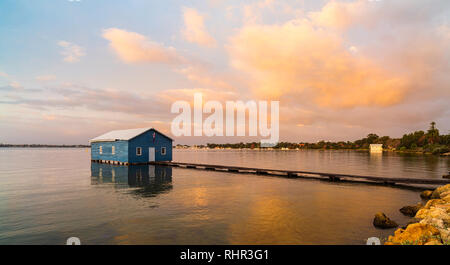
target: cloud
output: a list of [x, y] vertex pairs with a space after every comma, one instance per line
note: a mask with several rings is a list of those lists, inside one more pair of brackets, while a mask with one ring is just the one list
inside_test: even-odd
[[355, 22], [355, 20], [361, 20], [369, 7], [367, 4], [368, 1], [362, 2], [364, 1], [347, 2], [329, 1], [320, 11], [314, 12], [310, 12], [309, 15], [310, 19], [317, 25], [337, 29], [342, 29], [347, 27]]
[[56, 78], [56, 76], [54, 75], [42, 75], [40, 76], [36, 76], [35, 79], [39, 81], [48, 81], [55, 80]]
[[[381, 12], [379, 7], [374, 7], [372, 2], [360, 1], [349, 3], [331, 1], [320, 10], [282, 23], [268, 24], [254, 22], [246, 24], [230, 38], [227, 47], [233, 67], [248, 76], [248, 83], [256, 96], [281, 99], [290, 104], [311, 104], [311, 100], [320, 107], [337, 108], [351, 108], [359, 106], [372, 107], [384, 107], [399, 104], [416, 96], [442, 94], [445, 88], [445, 72], [448, 72], [448, 43], [433, 32], [432, 17], [438, 11], [422, 10], [428, 15], [421, 15], [419, 2], [407, 9], [408, 15], [398, 12]], [[348, 30], [362, 26], [369, 34], [361, 41], [348, 38]], [[405, 18], [420, 17], [421, 21], [414, 21], [411, 26]], [[418, 16], [411, 16], [411, 12], [419, 12]], [[382, 6], [390, 11], [389, 6]]]
[[180, 100], [186, 101], [193, 104], [194, 98], [194, 93], [202, 93], [202, 98], [204, 102], [213, 100], [216, 101], [224, 102], [227, 100], [235, 100], [240, 96], [234, 92], [225, 90], [210, 89], [202, 88], [194, 88], [192, 89], [172, 89], [161, 91], [158, 95], [159, 101], [168, 105]]
[[[194, 47], [186, 42], [176, 49], [157, 41], [151, 36], [118, 28], [108, 28], [101, 33], [112, 52], [121, 61], [129, 63], [165, 64], [158, 81], [142, 72], [145, 68], [116, 69], [121, 77], [113, 80], [114, 88], [98, 88], [53, 82], [36, 82], [55, 79], [39, 69], [32, 75], [36, 87], [24, 88], [13, 80], [30, 84], [30, 79], [23, 76], [9, 76], [0, 71], [0, 105], [9, 111], [2, 114], [2, 129], [6, 127], [12, 140], [19, 131], [25, 132], [22, 139], [42, 141], [32, 135], [44, 135], [48, 139], [62, 139], [60, 133], [67, 136], [69, 142], [74, 132], [82, 134], [79, 139], [86, 140], [93, 135], [112, 129], [145, 126], [153, 121], [162, 121], [157, 127], [166, 126], [175, 115], [170, 113], [170, 105], [177, 100], [186, 100], [192, 103], [194, 93], [202, 92], [205, 100], [249, 100], [280, 99], [281, 136], [282, 140], [307, 141], [324, 139], [349, 140], [360, 138], [370, 132], [397, 137], [412, 130], [425, 129], [430, 121], [435, 120], [440, 130], [445, 132], [449, 129], [450, 71], [450, 29], [448, 19], [450, 0], [353, 1], [335, 0], [306, 4], [301, 1], [268, 1], [233, 2], [223, 1], [218, 8], [229, 14], [209, 13], [208, 18], [194, 9], [182, 9], [182, 31], [168, 33], [167, 37], [178, 36], [203, 47], [218, 47], [212, 50], [196, 49], [192, 51], [183, 49]], [[63, 56], [70, 62], [78, 61], [84, 54], [84, 48], [62, 40], [57, 47], [65, 52]], [[188, 141], [225, 141], [220, 139], [195, 138]], [[147, 81], [157, 84], [150, 87], [139, 85]], [[216, 40], [209, 33], [222, 37]], [[178, 44], [178, 37], [170, 40]], [[94, 81], [84, 78], [83, 83]], [[221, 42], [223, 35], [227, 43]]]
[[182, 31], [183, 37], [189, 42], [196, 43], [202, 46], [213, 47], [217, 44], [215, 40], [207, 31], [204, 24], [204, 18], [196, 9], [190, 8], [184, 8], [183, 11], [184, 24], [184, 28]]
[[[9, 85], [5, 85], [7, 86], [0, 86], [0, 92], [5, 91], [10, 91], [14, 89], [14, 88]], [[1, 102], [3, 102], [2, 100]]]
[[224, 89], [233, 91], [234, 90], [233, 86], [229, 83], [227, 79], [231, 79], [231, 77], [225, 77], [217, 74], [211, 73], [211, 71], [200, 66], [196, 65], [190, 65], [183, 68], [175, 69], [175, 72], [179, 73], [185, 76], [188, 80], [192, 81], [201, 86], [213, 89]]
[[[307, 13], [308, 17], [315, 25], [323, 27], [331, 28], [335, 30], [344, 30], [351, 27], [360, 26], [373, 30], [380, 26], [382, 26], [389, 30], [389, 26], [394, 26], [391, 29], [399, 30], [403, 26], [407, 27], [422, 26], [426, 25], [429, 29], [430, 22], [437, 18], [443, 13], [447, 12], [450, 4], [447, 0], [430, 0], [425, 2], [420, 0], [396, 1], [369, 1], [365, 0], [347, 1], [328, 1], [319, 11]], [[445, 21], [448, 14], [443, 17]]]
[[261, 21], [262, 20], [262, 16], [266, 8], [267, 9], [273, 9], [276, 3], [275, 1], [271, 0], [263, 0], [265, 1], [261, 1], [251, 2], [242, 6], [244, 22], [248, 24], [253, 24]]
[[405, 94], [408, 81], [405, 77], [391, 73], [362, 56], [355, 56], [347, 50], [341, 37], [331, 32], [315, 29], [311, 23], [300, 20], [294, 20], [281, 25], [253, 25], [244, 27], [238, 34], [232, 38], [229, 47], [233, 66], [251, 75], [254, 92], [267, 97], [278, 98], [288, 95], [311, 94], [318, 104], [327, 106], [350, 107], [360, 105], [390, 105], [400, 102]]
[[150, 113], [157, 113], [162, 107], [152, 93], [136, 93], [128, 91], [126, 94], [121, 90], [108, 88], [102, 89], [93, 88], [75, 84], [68, 83], [55, 86], [42, 88], [37, 94], [35, 89], [26, 89], [14, 90], [14, 87], [4, 87], [4, 92], [11, 92], [2, 96], [2, 98], [9, 99], [8, 104], [23, 105], [31, 108], [43, 110], [44, 109], [64, 109], [83, 108], [95, 111], [130, 114], [136, 116], [148, 115]]
[[11, 90], [18, 91], [23, 90], [23, 87], [21, 83], [15, 80], [15, 78], [11, 76], [4, 72], [0, 72], [0, 77], [3, 77], [5, 81], [6, 79], [7, 85], [0, 87], [0, 90], [6, 91]]
[[47, 114], [43, 114], [42, 117], [44, 120], [52, 121], [57, 119], [58, 117], [55, 115]]
[[138, 63], [142, 62], [157, 63], [166, 63], [170, 64], [180, 62], [184, 59], [177, 55], [175, 48], [170, 47], [166, 47], [161, 44], [157, 43], [142, 35], [135, 32], [131, 32], [116, 28], [104, 29], [102, 36], [110, 42], [109, 44], [112, 49], [119, 57], [123, 61], [127, 63]]
[[65, 41], [64, 42], [63, 40], [58, 42], [58, 45], [64, 49], [60, 52], [63, 57], [63, 61], [70, 63], [74, 63], [80, 61], [80, 57], [81, 57], [86, 55], [84, 50], [85, 49], [75, 44]]
[[11, 86], [13, 88], [17, 89], [22, 88], [22, 87], [20, 83], [16, 81], [11, 81], [13, 82], [10, 82], [9, 86]]

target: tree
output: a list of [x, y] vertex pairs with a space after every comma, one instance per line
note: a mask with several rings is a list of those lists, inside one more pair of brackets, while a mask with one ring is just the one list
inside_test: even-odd
[[366, 142], [369, 144], [371, 144], [375, 142], [379, 137], [377, 134], [370, 133], [369, 135], [368, 133], [366, 140], [367, 138]]
[[439, 143], [439, 130], [435, 128], [436, 123], [434, 121], [430, 123], [430, 127], [427, 132], [428, 143], [431, 144]]

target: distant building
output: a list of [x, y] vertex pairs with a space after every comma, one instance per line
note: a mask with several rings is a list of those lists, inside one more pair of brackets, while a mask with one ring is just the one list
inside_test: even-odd
[[383, 151], [382, 144], [370, 144], [370, 152], [378, 153]]
[[102, 162], [124, 164], [144, 164], [155, 161], [172, 161], [172, 139], [153, 128], [138, 128], [140, 129], [118, 130], [111, 131], [90, 140], [91, 146], [91, 160]]

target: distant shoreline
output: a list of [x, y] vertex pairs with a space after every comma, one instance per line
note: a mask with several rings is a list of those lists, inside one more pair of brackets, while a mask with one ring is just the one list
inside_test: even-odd
[[0, 148], [90, 148], [90, 145], [58, 145], [38, 144], [0, 144]]
[[[217, 148], [209, 148], [205, 146], [181, 146], [174, 146], [173, 149], [178, 150], [236, 150], [273, 151], [288, 151], [311, 150], [317, 150], [321, 151], [326, 150], [333, 150], [356, 151], [369, 151], [369, 149], [363, 148], [354, 149], [350, 148], [297, 148], [293, 149], [287, 148], [231, 148], [223, 148], [225, 147]], [[58, 145], [36, 144], [0, 144], [0, 148], [91, 148], [91, 145]], [[434, 155], [430, 152], [407, 150], [384, 149], [383, 152], [405, 153], [409, 154]], [[441, 156], [450, 156], [450, 153], [438, 154]]]
[[[298, 148], [294, 149], [286, 148], [219, 148], [197, 147], [176, 147], [175, 145], [174, 149], [177, 150], [215, 150], [219, 151], [226, 150], [243, 150], [266, 151], [299, 151], [304, 150], [333, 151], [351, 151], [370, 152], [370, 150], [365, 148], [357, 148], [359, 149], [351, 148]], [[384, 149], [383, 152], [389, 152], [407, 154], [430, 155], [437, 155], [430, 152], [419, 151], [411, 150], [402, 150], [388, 149]], [[441, 156], [450, 156], [450, 153], [438, 154]]]

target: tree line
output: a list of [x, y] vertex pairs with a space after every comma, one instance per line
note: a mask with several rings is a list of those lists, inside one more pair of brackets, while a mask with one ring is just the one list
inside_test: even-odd
[[[341, 141], [337, 142], [325, 141], [320, 141], [315, 143], [301, 142], [297, 143], [289, 142], [280, 142], [272, 149], [356, 149], [369, 149], [370, 144], [382, 144], [384, 149], [402, 151], [410, 151], [427, 153], [440, 154], [450, 152], [450, 134], [440, 135], [435, 122], [431, 122], [429, 129], [426, 132], [421, 130], [413, 132], [408, 134], [404, 134], [402, 138], [392, 138], [388, 136], [383, 136], [381, 137], [373, 133], [368, 134], [367, 137], [351, 142], [352, 141]], [[207, 147], [212, 149], [217, 148], [247, 149], [260, 148], [260, 142], [255, 142], [245, 143], [241, 142], [239, 143], [235, 143], [219, 144], [209, 143], [205, 146], [197, 146], [200, 147]]]

